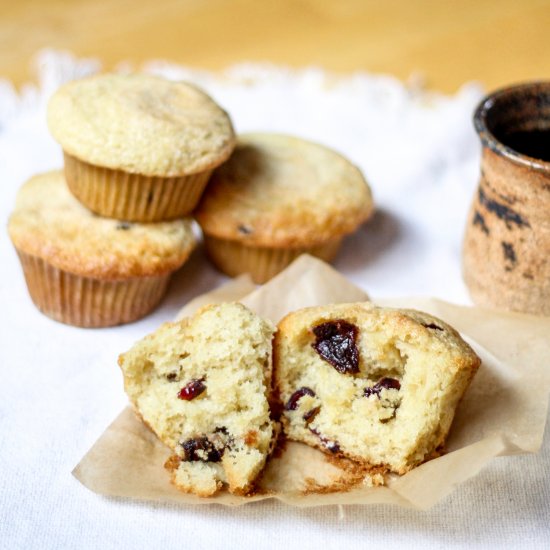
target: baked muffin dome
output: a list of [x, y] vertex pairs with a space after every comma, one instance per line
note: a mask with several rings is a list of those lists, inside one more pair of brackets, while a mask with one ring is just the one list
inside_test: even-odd
[[52, 134], [67, 154], [94, 165], [149, 176], [178, 176], [200, 172], [217, 166], [229, 156], [234, 146], [234, 134], [230, 118], [209, 96], [192, 84], [172, 81], [146, 74], [101, 74], [64, 84], [52, 97], [48, 106], [48, 125]]
[[55, 267], [78, 275], [116, 280], [131, 277], [152, 276], [174, 271], [181, 266], [195, 246], [195, 240], [190, 219], [152, 224], [129, 223], [97, 216], [80, 204], [68, 190], [62, 172], [53, 171], [34, 176], [22, 186], [17, 196], [15, 208], [10, 218], [8, 228], [13, 244], [19, 251], [42, 259]]
[[219, 238], [238, 241], [251, 246], [286, 247], [314, 245], [352, 232], [369, 217], [373, 209], [371, 192], [361, 172], [343, 156], [321, 145], [298, 138], [279, 134], [245, 134], [239, 136], [237, 146], [229, 161], [215, 171], [194, 215], [206, 234]]

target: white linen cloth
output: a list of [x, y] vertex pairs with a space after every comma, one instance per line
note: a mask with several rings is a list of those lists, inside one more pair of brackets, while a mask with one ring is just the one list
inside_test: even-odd
[[[170, 320], [188, 300], [226, 280], [212, 269], [199, 250], [176, 276], [162, 305], [147, 318], [129, 325], [106, 329], [81, 329], [57, 323], [38, 313], [28, 295], [17, 257], [5, 230], [0, 231], [0, 438], [0, 548], [294, 548], [298, 549], [384, 547], [424, 548], [469, 547], [550, 548], [550, 449], [548, 433], [540, 454], [499, 458], [427, 513], [380, 505], [299, 509], [268, 501], [233, 509], [216, 505], [192, 507], [104, 498], [89, 491], [70, 475], [72, 468], [126, 404], [116, 356], [165, 320]], [[294, 71], [278, 67], [242, 65], [217, 76], [157, 62], [148, 64], [147, 70], [170, 77], [190, 79], [205, 88], [230, 113], [238, 131], [279, 131], [315, 140], [343, 152], [364, 171], [372, 187], [378, 211], [373, 220], [348, 239], [334, 265], [374, 298], [424, 294], [466, 304], [470, 301], [461, 278], [460, 248], [465, 219], [479, 170], [479, 145], [472, 127], [472, 112], [482, 93], [477, 85], [466, 85], [451, 97], [426, 93], [386, 76], [362, 74], [336, 77], [314, 68]], [[8, 82], [0, 82], [0, 217], [4, 229], [19, 186], [34, 173], [63, 166], [61, 152], [47, 131], [45, 113], [47, 98], [62, 82], [100, 69], [94, 60], [77, 60], [65, 53], [45, 51], [38, 58], [38, 87], [26, 86], [18, 94]]]

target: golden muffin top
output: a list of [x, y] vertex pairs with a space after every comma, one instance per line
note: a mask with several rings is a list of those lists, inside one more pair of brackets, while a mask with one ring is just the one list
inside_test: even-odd
[[293, 137], [275, 134], [246, 134], [239, 137], [236, 148], [229, 160], [215, 171], [195, 213], [197, 219], [206, 234], [220, 238], [239, 241], [243, 244], [278, 247], [311, 245], [352, 232], [371, 215], [373, 205], [370, 189], [359, 169], [341, 155], [321, 145]]
[[34, 176], [26, 182], [18, 192], [15, 208], [9, 219], [8, 230], [14, 246], [21, 252], [41, 258], [55, 267], [82, 276], [114, 280], [132, 277], [157, 275], [173, 271], [182, 265], [196, 244], [190, 219], [148, 224], [121, 222], [117, 220], [99, 217], [81, 205], [68, 189], [61, 171], [54, 171]]
[[142, 74], [123, 75], [115, 74], [102, 74], [64, 84], [52, 97], [48, 106], [48, 123], [51, 133], [67, 153], [79, 159], [98, 166], [151, 176], [181, 176], [214, 168], [226, 159], [234, 148], [235, 137], [229, 116], [205, 93], [190, 83], [170, 81], [159, 77]]

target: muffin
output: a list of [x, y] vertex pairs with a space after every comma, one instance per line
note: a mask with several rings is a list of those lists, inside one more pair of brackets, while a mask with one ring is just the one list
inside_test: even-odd
[[215, 171], [195, 213], [195, 217], [203, 229], [206, 250], [213, 263], [223, 272], [231, 276], [249, 272], [256, 283], [264, 282], [282, 270], [302, 253], [309, 253], [329, 262], [335, 255], [343, 237], [357, 229], [371, 214], [373, 207], [370, 189], [360, 171], [347, 160], [330, 149], [298, 138], [274, 134], [246, 134], [239, 137], [237, 147], [229, 160]]
[[134, 407], [143, 420], [174, 453], [166, 464], [175, 485], [183, 491], [205, 496], [213, 495], [225, 484], [231, 493], [246, 494], [253, 488], [254, 482], [263, 468], [275, 438], [274, 424], [271, 420], [267, 398], [271, 382], [272, 352], [271, 344], [274, 327], [237, 302], [205, 307], [192, 317], [175, 323], [167, 323], [137, 343], [118, 359], [124, 375], [125, 389]]
[[235, 138], [230, 118], [209, 96], [191, 84], [166, 80], [155, 76], [140, 74], [127, 75], [103, 74], [65, 84], [52, 97], [48, 106], [48, 123], [51, 133], [64, 150], [65, 176], [70, 190], [86, 207], [103, 216], [129, 221], [153, 222], [177, 218], [189, 214], [197, 204], [213, 169], [227, 159], [234, 147]]
[[39, 309], [48, 316], [63, 323], [85, 327], [102, 327], [130, 322], [143, 316], [156, 306], [164, 295], [171, 273], [179, 268], [189, 256], [195, 243], [190, 219], [152, 224], [136, 224], [98, 217], [79, 203], [69, 191], [61, 171], [54, 171], [33, 177], [19, 189], [14, 210], [9, 220], [8, 230], [21, 262], [31, 298]]
[[454, 329], [439, 319], [417, 311], [380, 308], [368, 303], [356, 303], [302, 309], [290, 314], [280, 322], [274, 343], [274, 390], [280, 402], [283, 428], [289, 439], [305, 443], [329, 454], [342, 455], [378, 471], [389, 471], [402, 474], [439, 452], [445, 441], [458, 404], [480, 364], [479, 358]]

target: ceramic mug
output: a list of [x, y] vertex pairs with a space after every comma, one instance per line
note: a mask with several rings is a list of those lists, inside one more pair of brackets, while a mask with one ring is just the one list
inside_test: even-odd
[[489, 95], [479, 105], [474, 116], [474, 123], [482, 145], [481, 174], [479, 184], [470, 212], [466, 228], [463, 252], [463, 275], [474, 302], [480, 305], [542, 315], [550, 315], [550, 82], [536, 82], [505, 88]]

